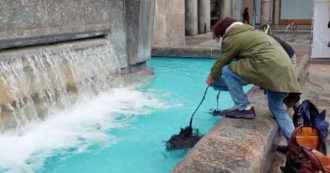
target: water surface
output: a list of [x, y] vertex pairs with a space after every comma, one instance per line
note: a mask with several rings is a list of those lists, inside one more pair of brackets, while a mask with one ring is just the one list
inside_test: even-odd
[[[171, 135], [179, 133], [180, 128], [188, 125], [191, 114], [199, 103], [206, 87], [205, 81], [211, 67], [215, 60], [205, 59], [153, 58], [147, 62], [147, 66], [155, 68], [155, 77], [151, 83], [138, 88], [120, 88], [112, 89], [92, 99], [88, 98], [82, 101], [71, 109], [48, 119], [42, 123], [31, 124], [24, 134], [16, 134], [16, 133], [0, 135], [0, 148], [0, 166], [3, 172], [36, 172], [41, 173], [45, 172], [79, 173], [89, 172], [152, 173], [163, 173], [170, 172], [189, 150], [166, 151], [164, 141], [169, 139]], [[220, 121], [221, 117], [214, 117], [209, 114], [209, 110], [216, 107], [216, 91], [209, 89], [205, 101], [195, 116], [193, 127], [198, 128], [201, 134], [205, 134]], [[228, 94], [224, 92], [220, 96], [220, 103], [219, 108], [224, 109], [234, 106]]]

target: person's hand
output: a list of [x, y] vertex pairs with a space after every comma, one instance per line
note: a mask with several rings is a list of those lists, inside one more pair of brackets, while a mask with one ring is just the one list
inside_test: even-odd
[[212, 85], [212, 77], [209, 75], [207, 78], [206, 82], [209, 86]]

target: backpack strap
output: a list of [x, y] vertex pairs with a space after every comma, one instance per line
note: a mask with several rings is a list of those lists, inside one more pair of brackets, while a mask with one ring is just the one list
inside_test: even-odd
[[310, 112], [310, 109], [314, 107], [310, 105], [314, 105], [308, 100], [306, 100], [300, 105], [302, 105], [301, 112], [302, 118], [303, 116], [304, 125], [312, 126], [313, 125]]
[[300, 122], [302, 117], [301, 113], [302, 105], [301, 103], [300, 105], [296, 106], [295, 104], [294, 108], [293, 106], [294, 112], [293, 118], [292, 116], [294, 126], [297, 127], [301, 125], [302, 125], [303, 122]]

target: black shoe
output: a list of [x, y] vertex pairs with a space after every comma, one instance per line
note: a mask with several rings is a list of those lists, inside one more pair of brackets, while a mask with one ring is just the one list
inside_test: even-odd
[[237, 108], [233, 109], [221, 110], [216, 110], [212, 111], [212, 115], [215, 116], [226, 116], [224, 115], [230, 112], [237, 111]]
[[255, 115], [254, 109], [253, 107], [249, 110], [239, 110], [237, 109], [233, 111], [228, 112], [224, 115], [226, 115], [226, 117], [235, 118], [253, 119], [254, 119]]
[[288, 145], [278, 145], [276, 149], [277, 149], [277, 151], [281, 153], [286, 154], [288, 150]]

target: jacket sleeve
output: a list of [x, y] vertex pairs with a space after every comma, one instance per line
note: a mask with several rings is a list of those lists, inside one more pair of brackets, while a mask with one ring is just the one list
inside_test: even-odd
[[235, 57], [237, 55], [238, 49], [239, 46], [233, 46], [232, 44], [224, 42], [222, 46], [221, 55], [221, 57], [216, 61], [211, 70], [210, 74], [213, 80], [217, 80], [221, 77], [222, 73], [222, 68], [226, 65], [230, 63]]

